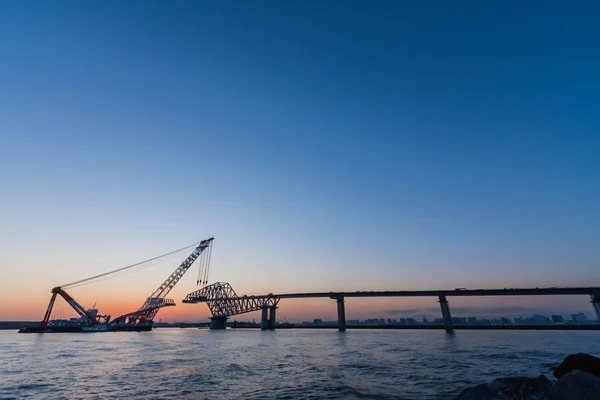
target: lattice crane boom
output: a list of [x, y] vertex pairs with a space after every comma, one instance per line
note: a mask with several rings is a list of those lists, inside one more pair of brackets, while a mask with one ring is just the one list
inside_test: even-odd
[[201, 254], [204, 250], [208, 248], [215, 237], [210, 238], [202, 241], [194, 250], [170, 276], [161, 284], [149, 298], [157, 298], [164, 299], [185, 273]]
[[201, 241], [193, 251], [181, 264], [146, 300], [138, 310], [138, 311], [121, 316], [113, 320], [113, 324], [117, 324], [126, 323], [138, 325], [149, 323], [154, 319], [159, 309], [168, 306], [175, 306], [174, 300], [164, 299], [191, 266], [210, 245], [214, 239], [212, 236], [211, 238]]
[[168, 294], [189, 268], [200, 255], [209, 245], [212, 238], [201, 242], [187, 258], [182, 263], [148, 298], [165, 298]]

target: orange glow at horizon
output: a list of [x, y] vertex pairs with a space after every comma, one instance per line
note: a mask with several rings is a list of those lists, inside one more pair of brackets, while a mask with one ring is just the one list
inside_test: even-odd
[[[520, 297], [500, 298], [496, 297], [468, 298], [449, 298], [452, 316], [531, 315], [536, 312], [557, 313], [580, 312], [592, 313], [586, 296], [567, 296], [559, 297]], [[432, 318], [440, 317], [439, 305], [436, 298], [350, 298], [346, 298], [346, 318], [350, 320], [355, 319], [413, 317], [419, 319], [423, 317]], [[92, 291], [76, 288], [67, 292], [86, 309], [95, 304], [101, 314], [109, 314], [112, 318], [137, 310], [143, 303], [148, 294], [140, 290], [132, 291], [122, 290]], [[279, 303], [277, 317], [279, 321], [310, 321], [317, 318], [325, 320], [337, 320], [335, 301], [328, 299], [286, 299]], [[17, 302], [4, 300], [2, 304], [11, 306], [0, 308], [0, 320], [23, 321], [41, 321], [51, 296], [49, 291], [36, 294]], [[161, 320], [167, 322], [180, 321], [189, 322], [206, 321], [211, 315], [206, 304], [182, 304], [181, 300], [189, 291], [179, 287], [168, 296], [176, 301], [176, 306], [161, 309], [156, 317], [156, 321]], [[52, 319], [77, 317], [76, 313], [60, 296], [55, 304]], [[260, 311], [231, 317], [231, 320], [248, 321], [260, 319]], [[506, 309], [511, 307], [521, 307], [523, 312], [493, 312], [495, 308]], [[120, 295], [113, 297], [114, 292]]]

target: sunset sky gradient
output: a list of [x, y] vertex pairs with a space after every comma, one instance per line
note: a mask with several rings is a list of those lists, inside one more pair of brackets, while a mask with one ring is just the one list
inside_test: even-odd
[[[600, 286], [600, 113], [600, 2], [374, 2], [160, 2], [3, 1], [0, 10], [0, 321], [41, 319], [53, 286], [102, 273], [215, 235], [211, 280], [230, 282], [239, 294], [302, 291], [569, 286]], [[74, 289], [71, 294], [85, 306], [94, 304], [112, 316], [137, 308], [185, 257], [98, 284]], [[506, 306], [527, 307], [526, 315], [540, 310], [593, 312], [586, 298], [450, 300], [457, 307], [481, 307], [483, 311]], [[348, 302], [348, 319], [386, 315], [390, 310], [415, 309], [416, 316], [437, 305], [434, 299], [388, 299]], [[284, 301], [278, 317], [289, 319], [335, 318], [331, 300]], [[205, 306], [180, 304], [159, 314], [159, 318], [195, 320], [209, 316]], [[196, 268], [180, 282], [170, 297], [178, 301], [195, 289]]]

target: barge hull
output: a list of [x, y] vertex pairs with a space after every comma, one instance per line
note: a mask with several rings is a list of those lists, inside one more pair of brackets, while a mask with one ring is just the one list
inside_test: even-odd
[[31, 326], [22, 328], [17, 332], [22, 333], [87, 333], [110, 332], [134, 332], [151, 331], [153, 326], [125, 326], [109, 327], [105, 330], [88, 330], [81, 327], [51, 327]]

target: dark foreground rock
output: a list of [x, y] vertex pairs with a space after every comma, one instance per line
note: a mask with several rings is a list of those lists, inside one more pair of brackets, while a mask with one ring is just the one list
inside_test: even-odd
[[568, 355], [555, 370], [554, 375], [558, 380], [554, 385], [543, 375], [533, 378], [516, 377], [510, 378], [499, 378], [490, 383], [478, 385], [464, 390], [455, 400], [600, 400], [600, 359], [585, 353]]
[[550, 391], [553, 389], [552, 383], [545, 375], [541, 375], [536, 378], [517, 377], [505, 378], [499, 378], [490, 383], [478, 385], [464, 390], [455, 400], [518, 400], [522, 399], [533, 400], [548, 400]]
[[578, 353], [576, 354], [571, 354], [564, 359], [554, 372], [554, 376], [558, 379], [565, 375], [570, 373], [575, 370], [583, 371], [591, 374], [600, 377], [600, 359], [591, 355], [583, 353]]
[[575, 370], [574, 371], [562, 376], [556, 383], [549, 393], [549, 400], [596, 400], [600, 399], [600, 377], [591, 374], [583, 371]]

